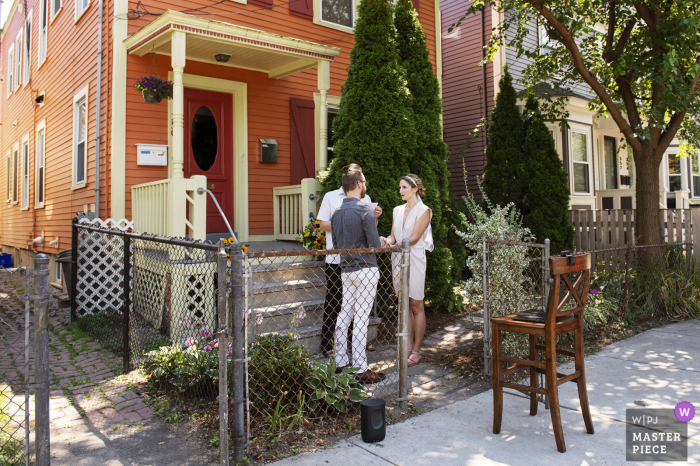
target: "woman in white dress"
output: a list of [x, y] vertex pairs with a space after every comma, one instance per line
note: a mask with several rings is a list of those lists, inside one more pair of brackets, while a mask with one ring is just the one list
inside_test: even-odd
[[[421, 358], [421, 347], [425, 333], [426, 324], [424, 308], [424, 299], [425, 279], [427, 263], [426, 256], [426, 250], [433, 251], [432, 231], [430, 227], [432, 212], [421, 200], [420, 196], [424, 194], [424, 189], [421, 179], [416, 175], [410, 174], [401, 178], [399, 184], [401, 197], [406, 203], [393, 209], [393, 222], [391, 234], [388, 238], [381, 238], [384, 244], [389, 245], [400, 244], [405, 239], [410, 239], [409, 300], [408, 366], [417, 365]], [[392, 259], [394, 286], [397, 293], [399, 292], [399, 285], [401, 254], [394, 253]]]

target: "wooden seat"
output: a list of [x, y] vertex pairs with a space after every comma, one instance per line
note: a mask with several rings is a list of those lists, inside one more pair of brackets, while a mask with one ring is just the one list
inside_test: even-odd
[[[491, 318], [493, 350], [493, 377], [494, 413], [493, 434], [499, 434], [501, 427], [503, 404], [503, 387], [530, 391], [530, 415], [536, 415], [538, 406], [537, 394], [543, 394], [548, 396], [553, 427], [557, 448], [562, 453], [566, 451], [559, 407], [558, 386], [566, 382], [576, 382], [586, 429], [589, 434], [594, 433], [588, 402], [584, 364], [583, 315], [590, 284], [591, 254], [576, 255], [574, 265], [569, 265], [569, 259], [565, 257], [553, 257], [549, 259], [551, 273], [553, 277], [544, 324], [514, 320], [519, 314]], [[503, 356], [501, 350], [502, 332], [515, 332], [529, 335], [529, 359], [523, 359]], [[505, 382], [504, 375], [526, 367], [530, 367], [530, 386]], [[572, 374], [566, 375], [557, 372], [557, 354], [573, 357], [575, 370]], [[556, 336], [574, 331], [574, 352], [556, 348]], [[547, 387], [539, 387], [537, 373], [544, 373]], [[573, 307], [564, 308], [571, 299], [575, 300]], [[541, 351], [545, 351], [545, 362], [540, 361]], [[560, 300], [562, 285], [567, 294]], [[544, 338], [544, 345], [537, 344], [538, 337]], [[514, 364], [503, 370], [503, 362]], [[573, 284], [572, 279], [577, 273], [578, 277]]]

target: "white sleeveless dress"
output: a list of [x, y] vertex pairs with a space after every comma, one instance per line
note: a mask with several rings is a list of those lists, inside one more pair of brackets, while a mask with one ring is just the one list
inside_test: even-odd
[[[416, 300], [423, 300], [425, 292], [425, 280], [427, 264], [426, 249], [432, 251], [432, 232], [429, 224], [424, 233], [415, 245], [411, 245], [410, 252], [409, 285], [409, 297]], [[409, 239], [413, 233], [417, 221], [429, 208], [419, 201], [409, 212], [405, 222], [404, 217], [406, 204], [393, 208], [393, 234], [397, 245], [400, 246], [403, 239]], [[392, 261], [393, 279], [395, 291], [399, 295], [400, 289], [401, 253], [392, 253]]]

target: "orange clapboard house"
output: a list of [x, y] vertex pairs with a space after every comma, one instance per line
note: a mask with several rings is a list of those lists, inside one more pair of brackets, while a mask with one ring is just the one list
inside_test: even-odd
[[[316, 204], [308, 198], [319, 190], [315, 176], [326, 167], [333, 150], [328, 147], [328, 128], [338, 105], [353, 43], [352, 33], [359, 0], [183, 0], [16, 0], [2, 32], [1, 156], [0, 178], [6, 198], [0, 209], [0, 242], [3, 252], [12, 252], [15, 265], [30, 262], [37, 251], [54, 255], [70, 246], [71, 220], [76, 212], [94, 211], [100, 219], [133, 219], [136, 231], [200, 238], [220, 236], [228, 230], [211, 197], [203, 190], [211, 191], [241, 241], [291, 240]], [[438, 77], [440, 58], [439, 6], [435, 0], [414, 0]], [[137, 78], [154, 74], [174, 81], [174, 98], [157, 104], [149, 103], [134, 87]], [[60, 272], [52, 266], [52, 277], [56, 283]], [[32, 240], [42, 236], [42, 245]]]

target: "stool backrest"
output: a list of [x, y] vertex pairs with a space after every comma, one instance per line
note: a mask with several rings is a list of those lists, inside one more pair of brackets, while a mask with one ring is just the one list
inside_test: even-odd
[[[574, 264], [570, 266], [568, 257], [550, 257], [550, 270], [554, 281], [551, 286], [546, 319], [546, 326], [553, 328], [557, 317], [573, 314], [582, 315], [584, 310], [590, 285], [591, 259], [591, 254], [581, 254], [575, 256]], [[558, 299], [561, 295], [562, 288], [567, 292], [562, 299]], [[573, 307], [566, 304], [573, 298]]]

